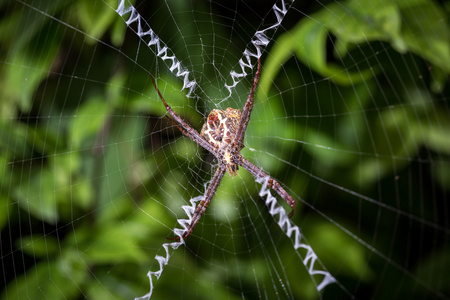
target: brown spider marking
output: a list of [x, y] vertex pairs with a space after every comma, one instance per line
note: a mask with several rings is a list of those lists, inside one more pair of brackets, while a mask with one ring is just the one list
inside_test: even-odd
[[224, 159], [227, 164], [227, 170], [231, 177], [237, 175], [238, 165], [232, 162], [233, 154], [228, 151], [229, 146], [235, 139], [236, 134], [238, 130], [242, 115], [240, 110], [229, 107], [225, 111], [216, 109], [212, 110], [208, 117], [206, 122], [203, 126], [200, 135], [209, 143], [220, 150], [225, 152], [224, 155]]
[[203, 126], [200, 134], [206, 141], [212, 144], [217, 148], [223, 149], [229, 145], [234, 139], [237, 132], [242, 113], [239, 109], [234, 109], [230, 107], [225, 110], [226, 111], [216, 109], [212, 110], [208, 117], [206, 122]]

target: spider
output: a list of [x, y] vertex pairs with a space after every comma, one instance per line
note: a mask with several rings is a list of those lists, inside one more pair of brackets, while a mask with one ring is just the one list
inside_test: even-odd
[[[160, 92], [152, 75], [150, 74], [153, 84], [168, 113], [173, 119], [169, 118], [180, 130], [183, 134], [207, 150], [218, 159], [218, 166], [207, 189], [203, 198], [197, 206], [190, 223], [187, 227], [181, 238], [184, 240], [190, 235], [209, 205], [218, 188], [225, 173], [228, 172], [231, 177], [237, 175], [237, 171], [240, 165], [249, 171], [255, 178], [259, 179], [268, 177], [266, 173], [243, 157], [240, 153], [244, 146], [243, 141], [245, 132], [250, 119], [250, 115], [254, 104], [254, 93], [260, 77], [261, 69], [260, 59], [258, 59], [258, 68], [251, 87], [250, 92], [242, 112], [238, 109], [228, 108], [224, 110], [213, 109], [208, 116], [206, 122], [203, 126], [200, 134], [183, 120], [167, 103]], [[289, 215], [290, 218], [294, 214], [296, 202], [281, 186], [275, 179], [269, 177], [268, 187], [272, 189], [277, 193], [289, 204], [292, 209]]]

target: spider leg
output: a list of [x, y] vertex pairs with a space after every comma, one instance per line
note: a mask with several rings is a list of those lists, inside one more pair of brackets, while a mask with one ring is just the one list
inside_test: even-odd
[[260, 179], [264, 178], [269, 177], [268, 185], [267, 186], [273, 190], [285, 200], [289, 205], [292, 209], [288, 216], [289, 218], [293, 216], [295, 209], [296, 202], [284, 189], [278, 182], [256, 166], [243, 157], [241, 156], [239, 160], [238, 159], [238, 164], [248, 170], [255, 178]]
[[190, 136], [189, 132], [188, 132], [185, 130], [177, 123], [172, 119], [166, 115], [166, 118], [171, 121], [174, 125], [175, 126], [185, 135], [192, 139], [194, 139]]
[[214, 154], [215, 150], [214, 146], [205, 141], [198, 132], [189, 125], [177, 114], [175, 112], [167, 103], [164, 99], [156, 84], [154, 77], [150, 74], [151, 79], [154, 86], [157, 92], [167, 111], [170, 115], [181, 127], [174, 123], [181, 131], [184, 134], [201, 146], [210, 152]]
[[190, 224], [187, 226], [187, 230], [183, 233], [182, 238], [184, 240], [191, 234], [194, 228], [206, 210], [216, 192], [219, 185], [226, 171], [225, 165], [220, 164], [216, 171], [206, 191], [203, 199], [196, 208], [191, 220]]
[[260, 78], [261, 70], [261, 66], [260, 57], [258, 60], [258, 66], [257, 71], [253, 80], [252, 86], [248, 97], [243, 109], [242, 115], [236, 135], [235, 139], [236, 143], [242, 145], [243, 148], [243, 141], [247, 125], [248, 125], [254, 102], [254, 93], [255, 91]]

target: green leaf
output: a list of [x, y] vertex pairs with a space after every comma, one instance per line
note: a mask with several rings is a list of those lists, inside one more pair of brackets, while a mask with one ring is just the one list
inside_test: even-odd
[[273, 79], [293, 53], [308, 67], [338, 84], [345, 85], [351, 85], [367, 81], [379, 71], [376, 67], [352, 73], [349, 68], [338, 64], [329, 62], [326, 55], [327, 41], [331, 32], [336, 38], [334, 45], [335, 58], [340, 62], [357, 45], [363, 45], [373, 41], [383, 41], [388, 42], [400, 53], [411, 51], [428, 60], [436, 66], [433, 87], [436, 91], [440, 91], [445, 85], [446, 78], [438, 71], [442, 69], [448, 74], [450, 70], [450, 32], [447, 23], [443, 21], [446, 17], [438, 5], [431, 1], [417, 1], [413, 6], [410, 2], [406, 5], [405, 1], [377, 0], [369, 1], [352, 0], [339, 3], [333, 3], [317, 13], [303, 19], [290, 31], [280, 36], [265, 63], [265, 74], [261, 77], [259, 93], [267, 95]]
[[336, 267], [342, 272], [359, 280], [366, 281], [370, 281], [374, 274], [369, 265], [367, 264], [366, 253], [364, 246], [332, 224], [319, 221], [315, 222], [313, 221], [314, 226], [307, 233], [311, 245], [316, 251], [316, 253], [323, 263], [329, 268]]
[[[77, 10], [76, 17], [77, 15], [77, 22], [79, 22], [83, 28], [83, 30], [88, 36], [92, 36], [94, 39], [86, 39], [88, 43], [95, 44], [111, 26], [112, 22], [118, 19], [115, 10], [117, 5], [117, 1], [112, 0], [101, 2], [86, 0], [80, 0], [75, 3]], [[106, 5], [115, 8], [110, 10]]]
[[[326, 54], [326, 46], [328, 38], [328, 31], [336, 29], [334, 27], [338, 21], [342, 28], [337, 28], [335, 34], [344, 33], [346, 29], [345, 23], [339, 18], [336, 21], [336, 14], [329, 10], [325, 10], [302, 20], [290, 31], [280, 36], [271, 51], [271, 54], [265, 62], [264, 69], [264, 73], [261, 77], [259, 95], [269, 95], [268, 91], [273, 79], [292, 54], [296, 53], [297, 57], [308, 67], [322, 75], [339, 84], [348, 85], [353, 85], [371, 78], [374, 74], [375, 70], [361, 70], [353, 73], [335, 63], [329, 63]], [[337, 37], [346, 43], [355, 40], [359, 40], [360, 31], [357, 37], [356, 33]], [[350, 13], [337, 6], [333, 9], [338, 9], [337, 16], [344, 18]], [[342, 59], [344, 49], [341, 44], [340, 54]]]
[[35, 175], [29, 179], [24, 181], [17, 187], [15, 187], [14, 195], [19, 201], [20, 207], [37, 218], [47, 222], [53, 224], [57, 221], [59, 216], [57, 211], [57, 207], [55, 188], [55, 180], [54, 173], [44, 168], [40, 173], [35, 173]]
[[[0, 84], [0, 88], [2, 89], [2, 98], [1, 114], [3, 118], [9, 117], [15, 114], [15, 110], [18, 109], [26, 112], [30, 111], [32, 103], [32, 96], [38, 86], [44, 78], [46, 78], [52, 62], [55, 59], [58, 48], [56, 43], [52, 43], [54, 44], [45, 46], [47, 50], [45, 54], [41, 53], [42, 56], [28, 54], [30, 53], [22, 52], [16, 53], [12, 58], [9, 64], [6, 65], [4, 70], [3, 79]], [[53, 38], [48, 38], [52, 41], [56, 40]], [[13, 106], [14, 103], [17, 107]]]
[[9, 118], [4, 120], [0, 118], [0, 150], [9, 157], [28, 157], [31, 151], [28, 146], [26, 142], [30, 139], [29, 128], [25, 124], [17, 123]]
[[[59, 48], [59, 35], [56, 29], [52, 27], [42, 29], [44, 30], [39, 34], [47, 36], [45, 40], [41, 39], [32, 39], [30, 44], [23, 45], [19, 43], [15, 43], [8, 52], [10, 55], [7, 59], [8, 63], [4, 65], [1, 73], [0, 88], [2, 91], [2, 100], [0, 103], [0, 116], [4, 118], [8, 118], [16, 114], [17, 109], [25, 112], [29, 112], [32, 105], [33, 96], [38, 86], [47, 76], [52, 64], [56, 58]], [[31, 27], [28, 21], [24, 19], [24, 23]]]
[[[60, 209], [69, 207], [73, 208], [80, 205], [77, 196], [80, 192], [72, 194], [73, 186], [77, 186], [77, 182], [72, 175], [76, 173], [80, 167], [79, 155], [75, 152], [68, 152], [70, 153], [57, 154], [49, 158], [50, 164], [43, 168], [37, 167], [29, 169], [30, 173], [23, 177], [20, 184], [14, 186], [13, 195], [17, 198], [22, 209], [28, 212], [37, 218], [52, 224], [56, 222], [60, 216]], [[86, 192], [81, 196], [90, 196], [83, 201], [92, 201], [91, 192]]]
[[31, 235], [33, 236], [28, 236], [21, 239], [18, 248], [32, 257], [48, 257], [55, 253], [57, 253], [59, 249], [59, 245], [57, 240], [52, 236], [47, 235], [47, 236], [36, 234]]
[[106, 272], [97, 271], [95, 275], [102, 278], [101, 284], [89, 284], [83, 292], [86, 299], [99, 299], [118, 300], [131, 299], [138, 294], [137, 289], [133, 289], [133, 287], [119, 275], [117, 279], [114, 272]]
[[64, 202], [69, 203], [75, 200], [75, 206], [79, 207], [85, 210], [89, 209], [94, 201], [94, 189], [90, 181], [89, 181], [84, 178], [82, 178], [70, 184], [71, 197], [66, 197]]
[[338, 38], [336, 42], [336, 50], [340, 57], [345, 56], [352, 46], [352, 44], [364, 44], [370, 41], [389, 41], [401, 54], [407, 50], [400, 33], [401, 27], [401, 20], [399, 10], [393, 1], [380, 0], [366, 1], [355, 1], [351, 0], [340, 4], [330, 4], [328, 13], [323, 15], [327, 17], [322, 18], [326, 25]]
[[[443, 154], [450, 154], [450, 140], [448, 137], [448, 128], [450, 128], [450, 122], [445, 112], [439, 111], [431, 94], [427, 91], [419, 89], [413, 87], [409, 87], [403, 97], [409, 102], [409, 106], [403, 106], [389, 107], [380, 112], [378, 120], [372, 128], [374, 142], [377, 158], [368, 158], [358, 165], [354, 172], [355, 180], [365, 184], [371, 183], [381, 178], [395, 169], [399, 170], [409, 162], [409, 158], [414, 157], [419, 150], [424, 146], [437, 152]], [[393, 161], [392, 157], [400, 158], [394, 160]], [[430, 115], [435, 116], [430, 119]]]
[[119, 20], [115, 22], [114, 23], [111, 32], [111, 40], [112, 44], [118, 47], [122, 45], [123, 43], [127, 27], [126, 26], [125, 22], [121, 21], [123, 20]]
[[87, 236], [90, 236], [89, 240], [90, 242], [84, 245], [86, 249], [82, 249], [83, 245], [79, 244], [79, 250], [83, 252], [87, 261], [93, 264], [106, 264], [129, 263], [131, 262], [140, 263], [146, 259], [146, 255], [142, 249], [138, 246], [136, 242], [128, 232], [123, 224], [119, 223], [117, 225], [113, 225], [110, 227], [105, 224], [102, 228], [103, 230], [94, 236], [92, 236], [92, 231], [88, 228], [85, 229], [91, 232], [87, 233]]
[[123, 96], [124, 86], [126, 86], [126, 82], [127, 78], [126, 74], [123, 72], [117, 72], [109, 81], [106, 91], [106, 98], [108, 99], [108, 103], [109, 103], [115, 107], [120, 107], [121, 105], [125, 107], [126, 103], [121, 103], [126, 101], [125, 100]]
[[407, 44], [410, 50], [420, 56], [430, 61], [436, 68], [444, 70], [448, 75], [450, 72], [450, 30], [447, 22], [448, 18], [440, 7], [432, 1], [428, 1], [420, 4], [411, 4], [402, 11], [402, 18], [403, 22], [402, 33]]
[[80, 149], [82, 142], [88, 138], [92, 138], [102, 130], [113, 108], [102, 98], [94, 98], [82, 104], [76, 115], [71, 120], [69, 127], [70, 140], [72, 143], [71, 150]]
[[77, 263], [77, 268], [72, 268], [70, 272], [65, 272], [60, 269], [61, 261], [43, 261], [27, 271], [26, 273], [18, 277], [10, 283], [8, 287], [4, 291], [1, 299], [75, 299], [80, 292], [80, 285], [81, 283], [87, 275], [87, 271], [86, 266], [80, 262]]
[[305, 144], [304, 148], [318, 161], [320, 166], [319, 169], [323, 167], [323, 165], [332, 166], [340, 166], [349, 164], [353, 159], [354, 155], [351, 153], [350, 149], [346, 149], [344, 145], [340, 144], [334, 139], [318, 131], [316, 131], [312, 128], [308, 128], [307, 133], [305, 137]]

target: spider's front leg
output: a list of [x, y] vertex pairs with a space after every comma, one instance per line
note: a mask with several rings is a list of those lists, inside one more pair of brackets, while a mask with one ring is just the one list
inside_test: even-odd
[[237, 132], [236, 133], [235, 142], [241, 145], [241, 150], [243, 147], [243, 142], [246, 129], [250, 119], [250, 117], [254, 103], [254, 94], [260, 78], [261, 72], [261, 62], [259, 57], [258, 62], [258, 66], [248, 97], [243, 109], [242, 114]]
[[214, 146], [209, 143], [205, 142], [205, 141], [201, 135], [187, 123], [177, 114], [175, 112], [167, 103], [158, 88], [155, 81], [154, 77], [150, 74], [151, 79], [157, 93], [169, 114], [173, 119], [169, 118], [178, 128], [182, 133], [201, 146], [213, 154], [215, 150]]

